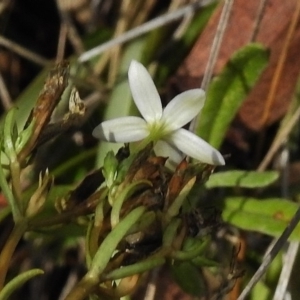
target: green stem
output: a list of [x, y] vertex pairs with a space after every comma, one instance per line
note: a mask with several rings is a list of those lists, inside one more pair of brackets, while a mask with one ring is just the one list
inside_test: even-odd
[[0, 255], [0, 290], [2, 290], [9, 267], [11, 260], [13, 254], [18, 243], [22, 237], [27, 228], [27, 225], [22, 222], [17, 224], [16, 224], [5, 245], [4, 246]]
[[11, 214], [11, 207], [7, 206], [3, 208], [1, 208], [0, 213], [0, 223], [3, 222], [4, 219], [10, 214]]
[[[12, 184], [12, 189], [8, 186], [5, 175], [3, 171], [2, 166], [0, 166], [1, 187], [4, 193], [7, 198], [12, 209], [13, 216], [15, 223], [23, 222], [24, 214], [24, 205], [22, 197], [22, 192], [20, 180], [20, 166], [15, 149], [15, 120], [15, 116], [16, 108], [12, 108], [7, 114], [4, 124], [3, 131], [3, 139], [2, 143], [3, 151], [7, 157], [9, 161], [9, 165], [10, 173]], [[2, 160], [1, 155], [0, 157], [0, 163]]]
[[14, 221], [15, 221], [15, 223], [19, 222], [22, 218], [22, 215], [19, 207], [17, 201], [16, 201], [11, 189], [7, 182], [2, 165], [1, 166], [2, 155], [0, 150], [0, 185], [3, 193], [11, 208]]
[[24, 202], [22, 198], [22, 191], [20, 179], [20, 166], [18, 161], [14, 160], [12, 160], [10, 164], [11, 177], [12, 183], [12, 187], [15, 200], [17, 203], [19, 210], [21, 214], [21, 217], [23, 217], [25, 212], [25, 207]]

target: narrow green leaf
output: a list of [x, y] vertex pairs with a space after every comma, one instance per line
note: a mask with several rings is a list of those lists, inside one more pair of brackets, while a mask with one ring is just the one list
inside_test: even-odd
[[173, 276], [176, 281], [184, 291], [194, 296], [200, 297], [203, 293], [205, 291], [204, 282], [204, 281], [200, 272], [199, 273], [199, 269], [190, 262], [181, 262], [173, 265], [171, 269], [172, 273]]
[[176, 198], [170, 206], [167, 211], [165, 217], [167, 221], [178, 215], [181, 208], [184, 202], [187, 198], [196, 181], [196, 177], [192, 177], [185, 185], [180, 192]]
[[14, 278], [4, 286], [0, 293], [0, 300], [8, 300], [12, 293], [22, 286], [25, 282], [38, 275], [42, 275], [44, 272], [43, 270], [39, 269], [33, 269], [28, 271], [27, 271], [19, 275]]
[[105, 276], [105, 280], [115, 280], [126, 277], [131, 276], [151, 270], [158, 266], [160, 266], [164, 264], [166, 259], [162, 257], [150, 257], [150, 258], [140, 262], [138, 262], [132, 265], [122, 267], [112, 271], [106, 275]]
[[196, 133], [207, 141], [213, 146], [217, 148], [220, 146], [225, 136], [228, 127], [233, 119], [246, 96], [250, 91], [266, 66], [268, 62], [269, 55], [269, 51], [260, 44], [253, 43], [246, 46], [239, 50], [234, 54], [226, 65], [221, 74], [214, 78], [207, 91], [207, 99], [204, 107], [202, 111], [200, 120], [196, 130]]
[[207, 258], [204, 256], [199, 256], [195, 258], [192, 261], [192, 263], [196, 266], [200, 268], [203, 267], [217, 267], [220, 265], [217, 262], [211, 259]]
[[[226, 198], [224, 202], [225, 206], [222, 215], [224, 221], [228, 222], [242, 229], [246, 230], [255, 231], [277, 237], [282, 233], [299, 207], [296, 203], [279, 198], [270, 198], [263, 200], [253, 198], [241, 197], [232, 197], [230, 198]], [[300, 224], [298, 224], [291, 236], [292, 240], [300, 241]]]
[[180, 226], [181, 222], [181, 220], [176, 218], [173, 218], [170, 222], [166, 228], [164, 232], [163, 239], [163, 247], [165, 247], [166, 248], [171, 246], [173, 241], [175, 237], [179, 226]]
[[99, 277], [107, 265], [111, 257], [117, 246], [121, 240], [126, 234], [131, 227], [136, 223], [145, 211], [145, 207], [138, 207], [133, 210], [117, 224], [115, 228], [110, 232], [102, 243], [95, 255], [91, 263], [91, 266], [88, 275], [91, 278], [99, 278]]
[[184, 251], [180, 250], [178, 251], [174, 251], [172, 254], [172, 258], [174, 258], [176, 260], [180, 260], [184, 261], [185, 260], [191, 260], [201, 255], [206, 248], [207, 246], [207, 242], [204, 242], [200, 240], [195, 239], [193, 247], [192, 247], [189, 249]]
[[208, 189], [212, 188], [221, 187], [231, 187], [252, 188], [264, 187], [271, 184], [278, 179], [279, 173], [275, 171], [258, 172], [252, 171], [246, 171], [232, 170], [234, 171], [229, 171], [212, 174], [209, 179], [205, 185]]
[[143, 188], [148, 187], [152, 184], [150, 182], [146, 180], [141, 180], [133, 183], [125, 187], [122, 191], [114, 201], [113, 204], [111, 214], [111, 227], [114, 228], [119, 222], [120, 214], [123, 203], [134, 193]]

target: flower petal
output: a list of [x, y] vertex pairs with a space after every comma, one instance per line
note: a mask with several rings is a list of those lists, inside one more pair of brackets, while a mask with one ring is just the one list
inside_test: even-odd
[[176, 96], [165, 108], [163, 112], [163, 119], [165, 123], [168, 127], [168, 130], [170, 125], [170, 130], [175, 130], [182, 127], [189, 122], [199, 113], [203, 106], [205, 101], [205, 94], [204, 90], [200, 89], [193, 89], [182, 93]]
[[179, 163], [183, 158], [183, 154], [173, 145], [167, 142], [167, 141], [160, 140], [155, 144], [154, 148], [155, 154], [158, 156], [167, 157], [171, 158], [174, 162]]
[[103, 122], [96, 127], [92, 132], [93, 136], [102, 140], [110, 142], [118, 142], [122, 143], [139, 141], [146, 137], [149, 133], [147, 127], [147, 123], [142, 118], [138, 117], [130, 116], [132, 117], [123, 117], [106, 121]]
[[225, 163], [224, 159], [220, 152], [211, 146], [205, 141], [193, 133], [187, 130], [183, 129], [178, 129], [168, 137], [168, 141], [178, 148], [180, 150], [187, 155], [200, 161], [207, 164], [216, 165], [224, 165]]
[[170, 169], [176, 169], [177, 165], [181, 162], [184, 157], [184, 155], [173, 145], [165, 141], [160, 140], [156, 143], [154, 147], [154, 151], [157, 156], [168, 157], [168, 159], [165, 165], [167, 167]]
[[144, 66], [138, 62], [133, 60], [130, 65], [128, 73], [129, 82], [132, 95], [135, 103], [137, 107], [141, 114], [147, 122], [152, 122], [161, 118], [162, 114], [162, 106], [160, 97], [152, 79]]

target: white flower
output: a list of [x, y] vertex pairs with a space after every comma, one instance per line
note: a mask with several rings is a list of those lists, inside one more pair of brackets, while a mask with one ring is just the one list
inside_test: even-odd
[[201, 89], [193, 89], [177, 95], [163, 110], [160, 97], [152, 79], [144, 66], [136, 61], [132, 61], [129, 68], [128, 77], [133, 99], [143, 118], [133, 116], [123, 117], [103, 122], [94, 129], [93, 135], [98, 138], [110, 142], [119, 142], [123, 143], [139, 141], [144, 139], [148, 142], [155, 141], [155, 151], [157, 155], [168, 156], [174, 161], [179, 162], [182, 157], [178, 150], [182, 151], [183, 153], [204, 163], [215, 165], [225, 165], [224, 159], [220, 153], [205, 141], [193, 133], [180, 127], [185, 125], [193, 119], [200, 111], [204, 105], [205, 97], [205, 92]]

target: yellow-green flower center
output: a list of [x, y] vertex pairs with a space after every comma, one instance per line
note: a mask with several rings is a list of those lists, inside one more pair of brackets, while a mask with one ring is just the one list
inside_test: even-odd
[[158, 142], [156, 141], [161, 140], [171, 132], [171, 131], [165, 123], [160, 120], [149, 124], [148, 123], [149, 135], [147, 138], [149, 141], [150, 142]]
[[152, 142], [155, 144], [160, 140], [164, 140], [166, 136], [170, 134], [172, 131], [166, 123], [161, 121], [161, 120], [146, 124], [148, 125], [149, 134], [145, 139], [140, 142], [136, 150], [138, 150], [138, 151], [143, 148], [149, 143]]

